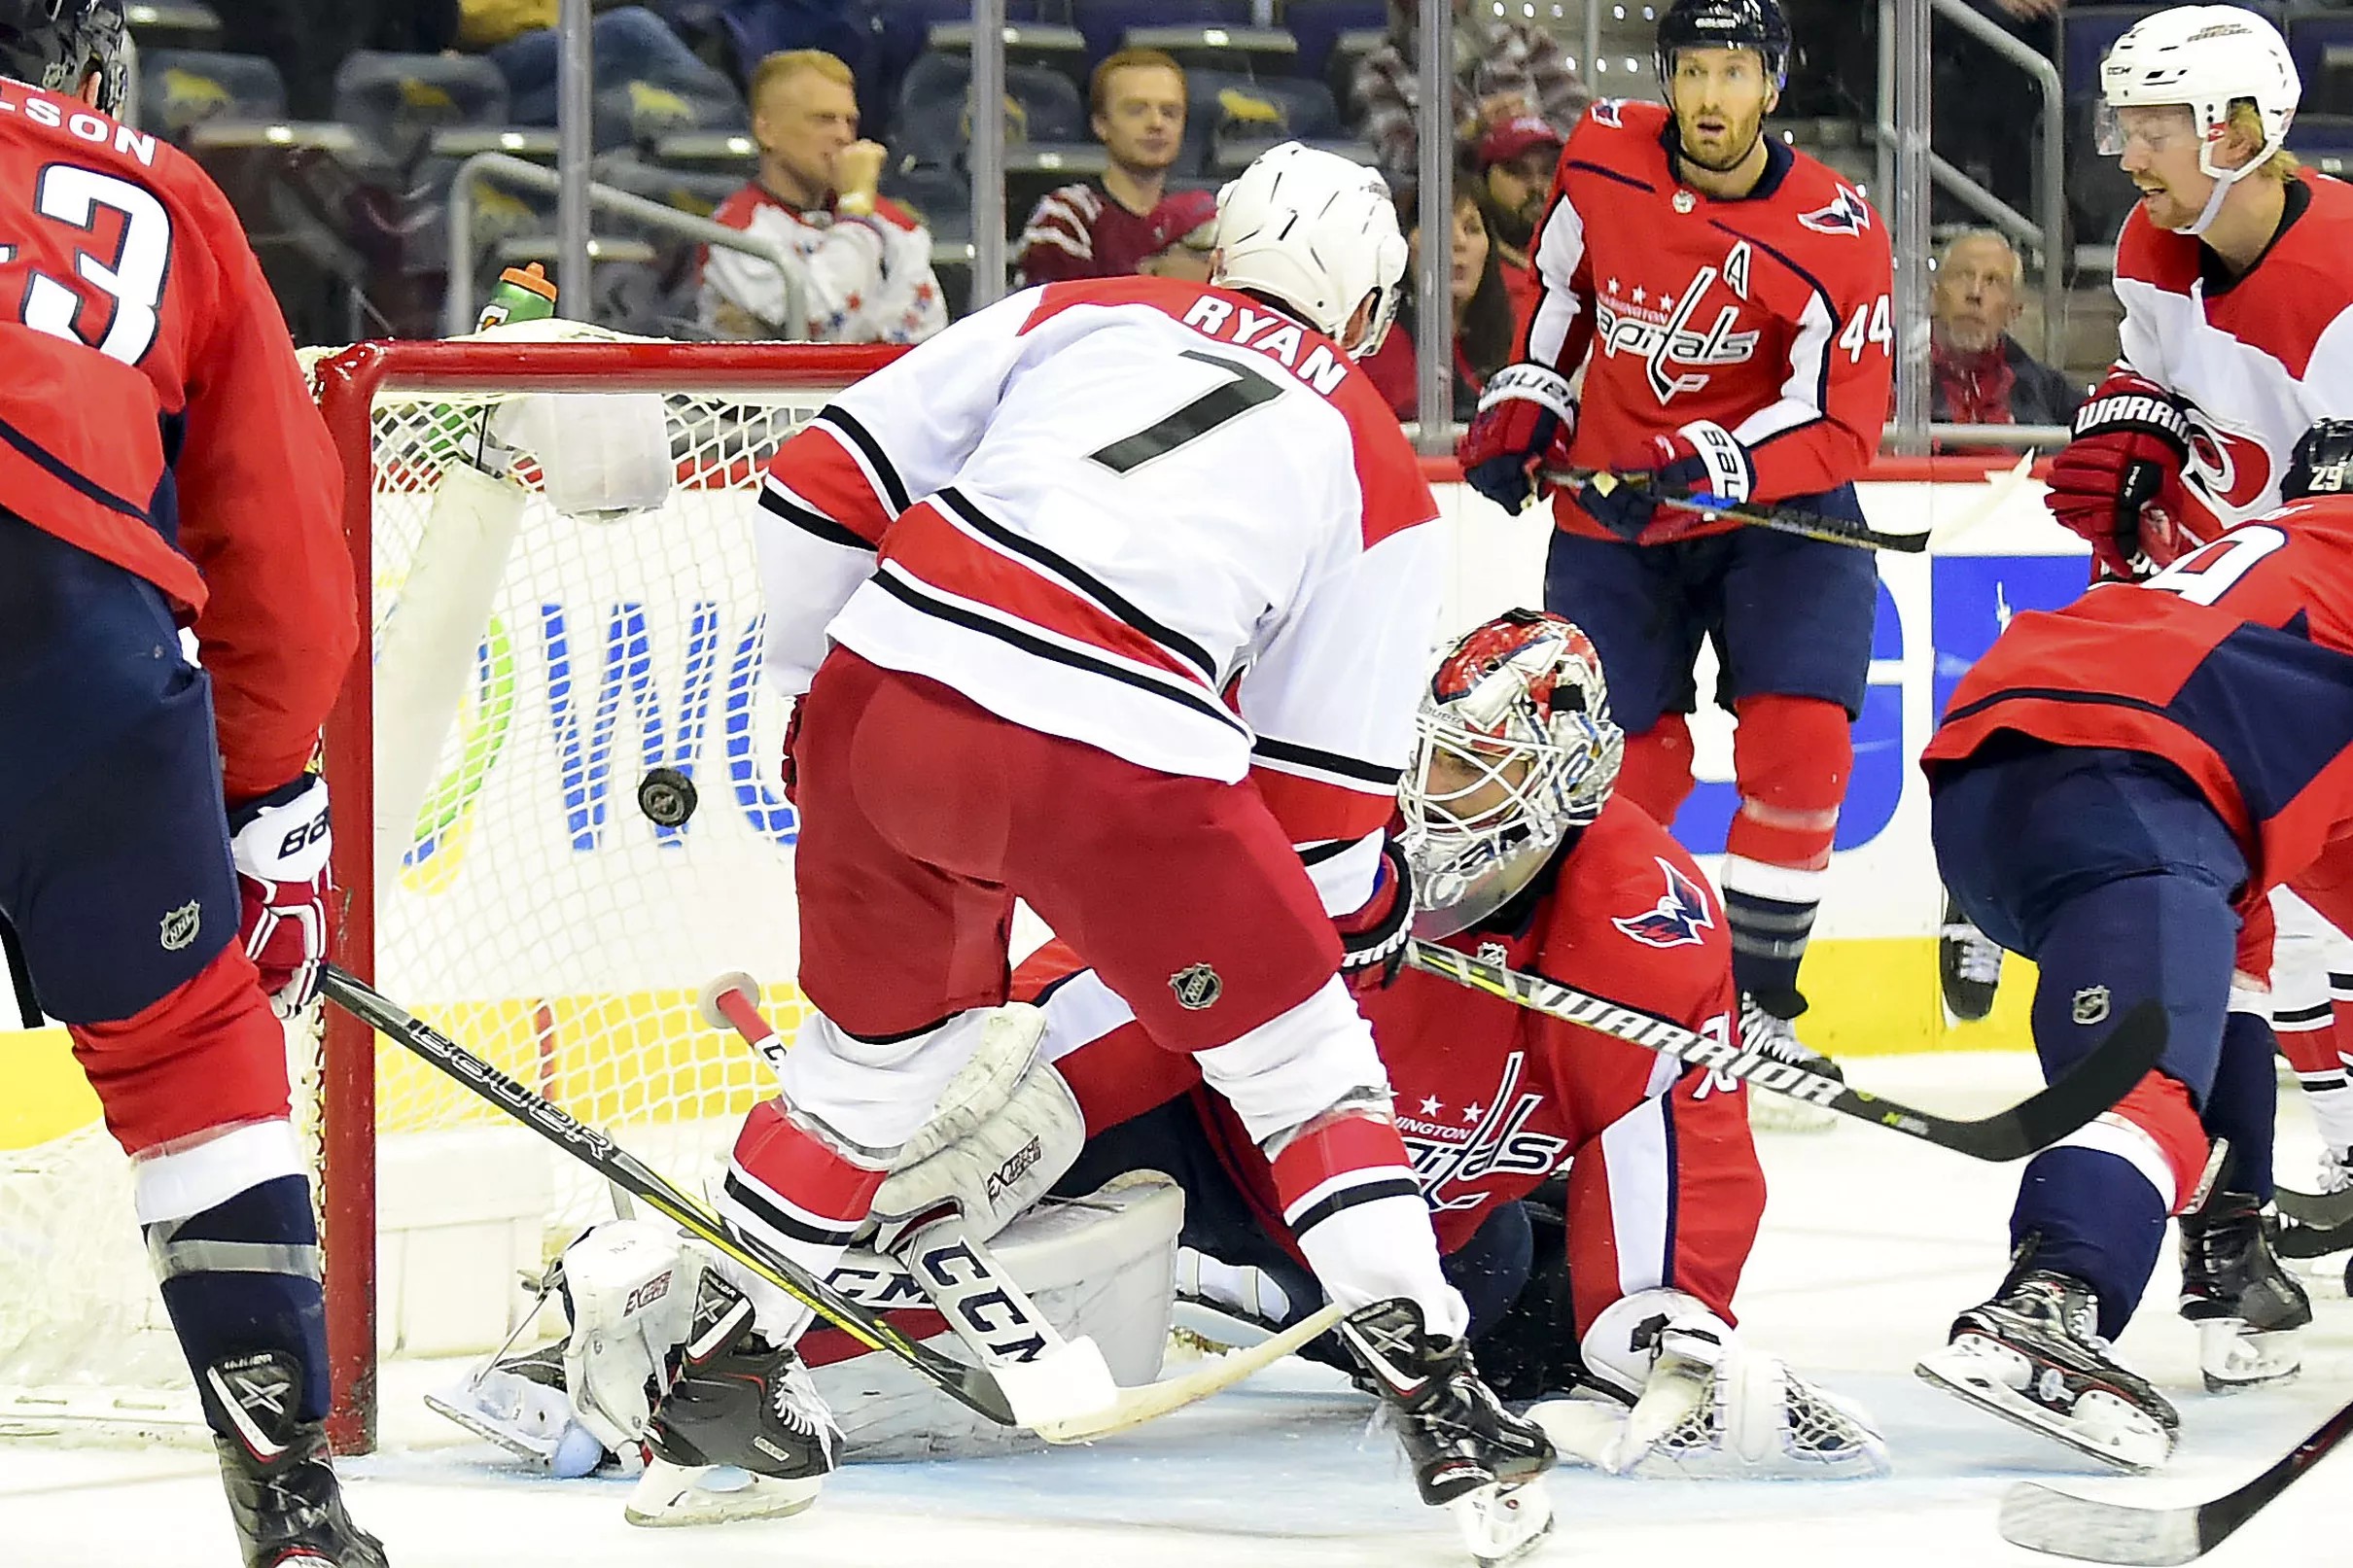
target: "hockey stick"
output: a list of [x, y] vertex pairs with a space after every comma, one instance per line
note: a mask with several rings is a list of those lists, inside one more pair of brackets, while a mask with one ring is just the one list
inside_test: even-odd
[[1955, 518], [1930, 528], [1925, 537], [1935, 548], [1943, 549], [1999, 511], [2030, 478], [2034, 453], [2028, 452], [2011, 469], [1988, 478], [1986, 492], [1968, 511]]
[[2133, 1008], [2081, 1063], [2044, 1090], [2002, 1112], [1978, 1120], [1950, 1120], [1844, 1085], [1837, 1080], [1762, 1056], [1534, 974], [1519, 971], [1417, 938], [1406, 955], [1409, 965], [1570, 1024], [1978, 1159], [1997, 1163], [2021, 1160], [2084, 1125], [2120, 1100], [2155, 1064], [2168, 1038], [2162, 1007], [2152, 999]]
[[[1700, 515], [1704, 521], [1731, 520], [1749, 526], [1854, 547], [1918, 554], [1928, 549], [1928, 533], [1895, 534], [1883, 532], [1852, 520], [1829, 517], [1769, 503], [1735, 505], [1697, 496], [1656, 495], [1655, 505]], [[1646, 486], [1646, 476], [1622, 475], [1607, 470], [1551, 470], [1541, 474], [1545, 481], [1579, 493], [1590, 486], [1605, 496], [1621, 485]]]
[[2003, 1497], [1998, 1528], [2005, 1541], [2033, 1551], [2094, 1562], [2160, 1567], [2192, 1562], [2221, 1543], [2353, 1434], [2353, 1404], [2339, 1409], [2287, 1454], [2243, 1485], [2204, 1504], [2172, 1508], [2145, 1509], [2082, 1498], [2028, 1481], [2015, 1486]]
[[[1026, 1377], [1027, 1362], [1049, 1362], [1073, 1350], [989, 1250], [958, 1223], [944, 1220], [917, 1228], [901, 1261], [955, 1332], [1002, 1377]], [[1091, 1412], [1029, 1423], [1051, 1443], [1076, 1443], [1134, 1427], [1214, 1395], [1287, 1355], [1333, 1327], [1345, 1313], [1338, 1305], [1332, 1305], [1253, 1346], [1211, 1360], [1192, 1372], [1134, 1388], [1117, 1388], [1090, 1339], [1077, 1342], [1096, 1364], [1083, 1375], [1100, 1377], [1105, 1397]], [[787, 1047], [757, 1009], [755, 982], [747, 975], [731, 972], [706, 985], [701, 1001], [707, 1022], [736, 1033], [779, 1069]], [[1008, 1344], [993, 1342], [989, 1316], [1006, 1319], [997, 1337], [1012, 1336]]]
[[2308, 1194], [2281, 1188], [2276, 1191], [2277, 1205], [2282, 1216], [2305, 1226], [2333, 1230], [2353, 1226], [2353, 1189], [2329, 1194]]

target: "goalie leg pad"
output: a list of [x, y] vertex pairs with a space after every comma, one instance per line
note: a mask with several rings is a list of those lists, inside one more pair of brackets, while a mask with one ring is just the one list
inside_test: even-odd
[[665, 1363], [672, 1349], [688, 1337], [709, 1254], [683, 1239], [671, 1227], [647, 1221], [619, 1220], [598, 1226], [565, 1249], [562, 1260], [564, 1292], [572, 1327], [562, 1354], [565, 1381], [580, 1424], [604, 1448], [617, 1452], [643, 1440], [654, 1401], [666, 1385]]

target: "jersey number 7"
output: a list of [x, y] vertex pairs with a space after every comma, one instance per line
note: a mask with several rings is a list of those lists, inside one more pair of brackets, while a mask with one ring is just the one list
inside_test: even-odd
[[[49, 335], [82, 343], [127, 365], [138, 366], [155, 343], [171, 248], [172, 222], [161, 202], [145, 188], [112, 175], [77, 165], [54, 163], [43, 167], [36, 180], [34, 208], [41, 215], [72, 228], [94, 235], [101, 208], [122, 215], [122, 236], [110, 260], [77, 248], [73, 264], [84, 289], [34, 269], [18, 309], [23, 324]], [[112, 301], [114, 310], [94, 342], [78, 325], [92, 289]], [[0, 265], [17, 259], [18, 247], [0, 240]]]

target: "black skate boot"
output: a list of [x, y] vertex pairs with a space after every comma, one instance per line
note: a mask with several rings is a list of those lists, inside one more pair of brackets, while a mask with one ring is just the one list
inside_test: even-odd
[[2277, 1221], [2249, 1194], [2216, 1191], [2199, 1207], [2180, 1215], [2182, 1284], [2180, 1314], [2199, 1327], [2201, 1371], [2207, 1391], [2220, 1393], [2293, 1379], [2300, 1370], [2300, 1329], [2313, 1320], [2308, 1298], [2302, 1286], [2279, 1265], [2273, 1245]]
[[1361, 1307], [1341, 1322], [1336, 1331], [1387, 1405], [1412, 1465], [1422, 1497], [1430, 1506], [1454, 1506], [1471, 1551], [1483, 1565], [1508, 1562], [1532, 1548], [1551, 1527], [1550, 1500], [1536, 1480], [1556, 1462], [1553, 1446], [1539, 1426], [1507, 1411], [1479, 1376], [1466, 1342], [1430, 1336], [1416, 1303], [1399, 1298]]
[[1962, 1312], [1952, 1326], [1949, 1342], [1915, 1365], [1916, 1376], [1982, 1408], [2132, 1474], [2161, 1466], [2173, 1450], [2180, 1419], [2174, 1409], [2152, 1385], [2117, 1363], [2096, 1331], [2097, 1298], [2080, 1278], [2024, 1267], [2014, 1272], [1996, 1299]]
[[1976, 927], [1949, 892], [1946, 897], [1940, 932], [1940, 979], [1945, 1009], [1953, 1022], [1979, 1022], [1989, 1016], [1995, 1001], [2004, 951]]
[[623, 1514], [630, 1522], [652, 1527], [795, 1515], [813, 1504], [824, 1479], [839, 1464], [840, 1432], [792, 1347], [769, 1345], [755, 1330], [752, 1303], [707, 1274], [691, 1339], [683, 1350], [675, 1381], [652, 1412], [648, 1437], [651, 1459]]
[[[1844, 1072], [1836, 1062], [1806, 1045], [1798, 1036], [1793, 1022], [1809, 1008], [1806, 999], [1794, 991], [1741, 993], [1738, 1027], [1742, 1051], [1782, 1063], [1844, 1083]], [[1749, 1097], [1750, 1120], [1755, 1130], [1771, 1132], [1819, 1132], [1834, 1128], [1842, 1118], [1827, 1108], [1752, 1087]]]
[[247, 1568], [386, 1568], [381, 1543], [352, 1523], [342, 1501], [323, 1426], [296, 1415], [303, 1373], [291, 1358], [272, 1350], [228, 1358], [206, 1368], [201, 1394], [221, 1459], [225, 1486]]

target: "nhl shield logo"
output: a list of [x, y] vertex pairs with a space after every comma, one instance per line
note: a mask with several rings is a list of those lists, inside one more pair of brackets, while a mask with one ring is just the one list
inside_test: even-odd
[[200, 927], [201, 912], [199, 902], [193, 900], [165, 914], [160, 922], [160, 945], [167, 953], [185, 950], [194, 940]]
[[2076, 991], [2072, 999], [2072, 1019], [2077, 1026], [2093, 1026], [2105, 1021], [2111, 1013], [2111, 993], [2107, 987], [2094, 985]]
[[1222, 993], [1222, 981], [1209, 963], [1195, 963], [1172, 975], [1169, 982], [1178, 1005], [1189, 1010], [1204, 1010], [1214, 1004]]

